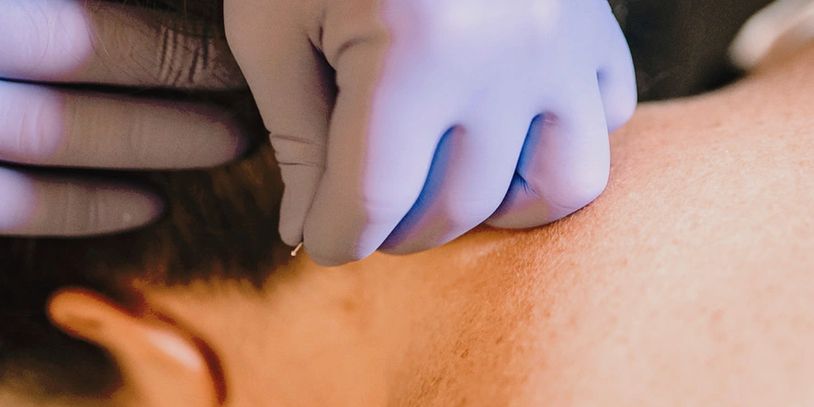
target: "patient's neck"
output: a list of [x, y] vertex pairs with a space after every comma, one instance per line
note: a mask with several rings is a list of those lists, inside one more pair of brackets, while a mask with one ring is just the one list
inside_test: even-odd
[[290, 405], [448, 405], [469, 396], [505, 405], [508, 396], [523, 397], [519, 391], [528, 375], [526, 367], [535, 362], [516, 350], [518, 346], [535, 346], [526, 334], [518, 333], [518, 329], [528, 330], [534, 319], [533, 277], [516, 268], [509, 268], [498, 254], [511, 239], [483, 239], [475, 235], [445, 248], [409, 258], [378, 255], [364, 262], [329, 271], [301, 259], [289, 269], [276, 272], [263, 293], [254, 293], [249, 288], [227, 287], [199, 287], [149, 291], [147, 300], [198, 332], [199, 336], [213, 347], [223, 366], [230, 395], [235, 406]]

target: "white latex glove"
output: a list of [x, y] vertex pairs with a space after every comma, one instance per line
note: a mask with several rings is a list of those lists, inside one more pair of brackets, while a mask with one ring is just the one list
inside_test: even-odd
[[608, 132], [626, 122], [636, 106], [636, 88], [630, 52], [606, 0], [225, 0], [227, 37], [266, 121], [286, 185], [281, 217], [281, 234], [290, 246], [303, 241], [310, 256], [326, 266], [364, 258], [379, 248], [392, 253], [410, 253], [444, 244], [487, 220], [495, 227], [524, 228], [548, 223], [576, 211], [596, 198], [607, 184], [610, 158]]
[[[0, 235], [71, 236], [114, 232], [139, 226], [154, 220], [161, 212], [161, 199], [142, 187], [97, 177], [65, 175], [64, 167], [118, 169], [174, 169], [213, 166], [235, 158], [243, 147], [237, 128], [226, 113], [211, 106], [141, 97], [132, 89], [111, 90], [115, 87], [166, 87], [190, 89], [227, 89], [241, 86], [242, 77], [223, 40], [205, 43], [200, 38], [160, 28], [159, 21], [167, 16], [137, 8], [78, 0], [0, 0], [0, 78], [0, 162], [0, 168]], [[64, 87], [75, 84], [112, 86], [105, 93], [91, 91], [86, 87]], [[60, 167], [60, 171], [45, 171], [34, 167]]]

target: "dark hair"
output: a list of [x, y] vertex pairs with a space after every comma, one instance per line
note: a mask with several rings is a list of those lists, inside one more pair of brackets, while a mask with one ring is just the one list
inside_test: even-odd
[[[40, 239], [0, 238], [0, 377], [0, 387], [9, 387], [26, 395], [41, 394], [51, 397], [93, 397], [115, 389], [119, 383], [118, 370], [100, 349], [70, 338], [52, 326], [45, 315], [48, 298], [57, 290], [66, 287], [87, 287], [122, 301], [127, 301], [126, 283], [135, 277], [159, 284], [185, 284], [195, 280], [244, 280], [258, 286], [266, 280], [269, 272], [288, 258], [286, 249], [280, 240], [277, 231], [281, 185], [272, 152], [266, 145], [254, 151], [243, 161], [216, 170], [155, 174], [121, 174], [152, 185], [165, 194], [168, 204], [167, 214], [160, 222], [145, 229], [121, 235], [82, 239]], [[262, 124], [248, 94], [236, 94], [229, 97], [235, 113], [246, 126], [245, 131], [259, 138], [264, 137]], [[140, 4], [155, 7], [174, 7], [178, 13], [203, 13], [205, 9], [186, 9], [186, 1], [159, 3], [146, 0]], [[212, 3], [200, 0], [191, 4]], [[218, 14], [197, 14], [210, 17]]]
[[223, 0], [105, 0], [109, 2], [114, 2], [156, 9], [166, 10], [176, 15], [184, 16], [212, 22], [212, 25], [216, 27], [222, 19], [223, 13]]
[[199, 280], [243, 280], [259, 288], [267, 278], [269, 272], [288, 259], [287, 250], [280, 240], [277, 231], [280, 184], [272, 155], [268, 148], [261, 148], [243, 162], [212, 171], [151, 175], [147, 180], [167, 195], [169, 215], [149, 228], [122, 235], [74, 240], [0, 238], [0, 347], [0, 388], [4, 384], [33, 385], [50, 395], [91, 396], [115, 384], [115, 369], [97, 349], [69, 338], [54, 328], [47, 319], [45, 309], [48, 299], [56, 290], [66, 287], [85, 287], [127, 302], [126, 282], [135, 277], [158, 284], [177, 285]]

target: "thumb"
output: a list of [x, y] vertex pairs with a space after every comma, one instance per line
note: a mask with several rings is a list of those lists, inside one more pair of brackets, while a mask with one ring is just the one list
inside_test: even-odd
[[251, 89], [270, 135], [285, 187], [281, 208], [280, 231], [283, 241], [293, 247], [302, 241], [304, 221], [312, 202], [325, 165], [327, 137], [331, 108], [335, 95], [329, 68], [318, 51], [314, 47], [303, 32], [285, 27], [284, 23], [276, 24], [247, 13], [245, 7], [233, 7], [233, 13], [227, 6], [226, 23], [227, 39]]

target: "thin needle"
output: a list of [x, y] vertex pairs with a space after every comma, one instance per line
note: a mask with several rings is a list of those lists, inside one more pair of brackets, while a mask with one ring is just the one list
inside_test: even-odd
[[290, 253], [292, 257], [296, 257], [301, 249], [303, 248], [304, 243], [302, 242], [300, 242]]

